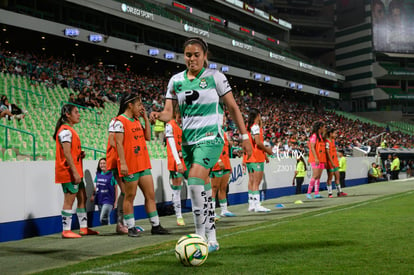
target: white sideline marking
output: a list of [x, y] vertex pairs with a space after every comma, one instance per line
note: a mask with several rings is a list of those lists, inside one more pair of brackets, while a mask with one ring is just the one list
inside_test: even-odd
[[[107, 269], [127, 264], [144, 260], [150, 258], [163, 255], [168, 253], [172, 253], [173, 249], [171, 250], [166, 250], [162, 251], [149, 255], [141, 257], [114, 263], [87, 271], [71, 273], [71, 275], [90, 274], [118, 275], [128, 275], [129, 273], [120, 272], [114, 271], [109, 271], [105, 269]], [[365, 202], [358, 203], [354, 205], [344, 208], [327, 211], [322, 213], [312, 214], [308, 216], [302, 218], [302, 219], [313, 218], [311, 217], [321, 216], [355, 208], [373, 203], [377, 203], [396, 198], [412, 194], [414, 191], [409, 191], [404, 193], [388, 196], [384, 198], [380, 199], [376, 199]], [[281, 221], [266, 225], [254, 227], [240, 231], [234, 232], [227, 234], [223, 235], [217, 239], [219, 239], [258, 230], [267, 228], [286, 223], [291, 222], [291, 220], [286, 221]]]

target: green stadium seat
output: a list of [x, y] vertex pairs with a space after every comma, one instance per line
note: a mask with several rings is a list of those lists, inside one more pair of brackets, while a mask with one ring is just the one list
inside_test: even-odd
[[5, 161], [15, 161], [17, 160], [17, 156], [15, 151], [13, 149], [9, 148], [10, 149], [6, 149], [3, 155], [4, 162]]

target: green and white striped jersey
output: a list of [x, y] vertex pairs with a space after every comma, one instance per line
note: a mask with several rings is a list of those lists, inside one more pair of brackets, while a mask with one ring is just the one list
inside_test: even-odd
[[166, 95], [166, 99], [170, 99], [178, 101], [180, 111], [182, 119], [183, 140], [183, 145], [192, 145], [202, 142], [215, 140], [217, 138], [223, 141], [223, 132], [222, 128], [223, 120], [223, 102], [220, 98], [232, 90], [225, 75], [216, 70], [208, 69], [203, 68], [196, 78], [192, 80], [187, 79], [187, 70], [174, 75], [169, 81]]

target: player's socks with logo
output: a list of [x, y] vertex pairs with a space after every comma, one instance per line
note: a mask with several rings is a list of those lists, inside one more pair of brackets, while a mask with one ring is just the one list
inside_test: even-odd
[[87, 228], [87, 216], [86, 209], [84, 208], [77, 208], [77, 215], [80, 227], [81, 228]]
[[205, 238], [205, 221], [206, 217], [204, 215], [207, 208], [207, 203], [205, 195], [204, 186], [204, 180], [194, 177], [189, 177], [188, 180], [188, 187], [192, 205], [192, 209], [194, 220], [195, 227], [196, 231], [195, 233]]
[[204, 185], [207, 202], [208, 206], [206, 210], [206, 217], [207, 217], [205, 225], [207, 238], [209, 242], [217, 242], [216, 237], [215, 216], [215, 208], [213, 204], [212, 196], [211, 183], [207, 183], [209, 184]]
[[250, 190], [248, 190], [248, 198], [249, 206], [248, 210], [250, 211], [254, 211], [253, 196], [252, 191]]
[[319, 195], [320, 180], [318, 179], [316, 180], [315, 181], [315, 195]]
[[71, 231], [71, 227], [72, 215], [71, 210], [64, 210], [64, 208], [61, 212], [62, 216], [62, 223], [63, 229], [62, 234], [62, 238], [81, 238], [81, 236]]
[[171, 185], [172, 191], [172, 199], [176, 216], [178, 218], [182, 217], [181, 208], [181, 186], [182, 185], [178, 186]]

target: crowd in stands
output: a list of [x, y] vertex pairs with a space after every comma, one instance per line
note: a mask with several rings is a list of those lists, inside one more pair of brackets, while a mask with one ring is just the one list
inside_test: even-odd
[[[233, 92], [241, 111], [247, 119], [249, 108], [257, 108], [261, 110], [265, 139], [265, 143], [273, 147], [274, 152], [292, 151], [296, 150], [307, 151], [307, 141], [311, 131], [311, 126], [314, 121], [321, 120], [328, 126], [338, 129], [337, 148], [349, 152], [354, 147], [358, 147], [364, 144], [371, 146], [371, 151], [375, 152], [375, 148], [382, 145], [391, 148], [414, 148], [414, 137], [400, 132], [391, 132], [387, 129], [376, 125], [348, 119], [333, 112], [324, 110], [323, 106], [304, 104], [298, 101], [293, 97], [286, 97], [277, 92], [277, 88], [273, 91], [265, 90], [245, 91], [241, 88], [234, 88]], [[128, 69], [120, 70], [113, 66], [105, 66], [101, 63], [93, 64], [83, 61], [75, 63], [64, 58], [19, 51], [13, 52], [0, 49], [0, 70], [12, 74], [30, 77], [32, 85], [37, 85], [42, 82], [49, 87], [57, 85], [72, 88], [74, 92], [67, 101], [84, 106], [102, 108], [105, 102], [116, 102], [120, 96], [126, 93], [139, 93], [147, 106], [147, 111], [160, 110], [163, 104], [168, 78], [157, 75], [150, 76], [137, 74]], [[227, 113], [229, 135], [235, 143], [233, 152], [234, 156], [240, 156], [240, 150], [238, 150], [238, 135], [236, 127]], [[387, 132], [384, 138], [370, 139], [383, 132]]]

